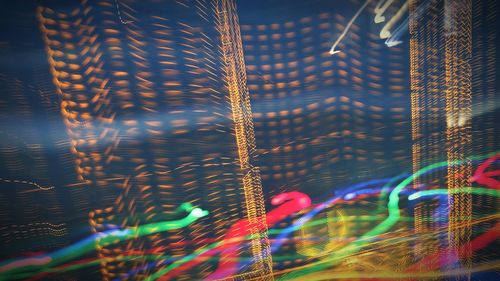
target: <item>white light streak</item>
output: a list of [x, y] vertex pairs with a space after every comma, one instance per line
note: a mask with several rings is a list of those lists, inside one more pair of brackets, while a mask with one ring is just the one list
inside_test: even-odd
[[337, 46], [342, 40], [347, 33], [354, 22], [359, 16], [361, 13], [367, 6], [371, 1], [372, 0], [367, 0], [363, 5], [356, 13], [352, 19], [351, 19], [342, 33], [337, 40], [333, 45], [329, 52], [332, 55], [340, 52], [340, 50], [335, 50]]

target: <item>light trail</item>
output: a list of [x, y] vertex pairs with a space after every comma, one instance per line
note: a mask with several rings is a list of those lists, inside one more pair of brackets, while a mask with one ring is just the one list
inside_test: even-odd
[[483, 159], [491, 157], [499, 152], [495, 152], [486, 155], [469, 157], [470, 159], [449, 163], [445, 161], [432, 164], [421, 169], [398, 184], [392, 191], [389, 196], [388, 209], [389, 213], [387, 218], [381, 223], [352, 243], [337, 251], [331, 256], [320, 261], [311, 264], [304, 268], [283, 275], [277, 280], [306, 280], [300, 277], [309, 278], [314, 272], [326, 269], [340, 262], [340, 261], [354, 252], [363, 248], [365, 244], [373, 240], [377, 236], [385, 232], [393, 226], [401, 216], [399, 208], [399, 196], [401, 192], [417, 178], [427, 173], [436, 169], [446, 167], [449, 165], [459, 165], [466, 161]]
[[[397, 194], [392, 191], [389, 196], [389, 202], [388, 206], [389, 212], [389, 216], [379, 225], [363, 236], [352, 244], [340, 250], [346, 251], [346, 249], [357, 250], [362, 243], [374, 238], [378, 233], [382, 233], [396, 223], [401, 217], [399, 213], [399, 200], [398, 196], [402, 193], [404, 188], [412, 182], [416, 178], [426, 173], [439, 169], [447, 167], [449, 164], [446, 160], [426, 167], [414, 174], [408, 177], [404, 181], [397, 185]], [[272, 251], [279, 249], [289, 234], [296, 230], [322, 210], [327, 207], [339, 202], [346, 197], [355, 196], [355, 193], [351, 195], [354, 191], [367, 186], [371, 184], [386, 183], [383, 189], [387, 189], [390, 184], [407, 175], [403, 175], [393, 178], [374, 180], [356, 185], [344, 191], [340, 196], [336, 196], [318, 205], [310, 212], [298, 220], [291, 226], [283, 230], [276, 240], [277, 242], [272, 244]], [[162, 272], [152, 275], [153, 278], [147, 280], [155, 280], [164, 274], [168, 274], [177, 275], [174, 273], [169, 272], [200, 255], [212, 255], [219, 252], [218, 248], [221, 244], [216, 243], [207, 248], [202, 249], [193, 255], [189, 255], [186, 259], [181, 261], [176, 265], [175, 263], [166, 268]], [[484, 155], [470, 158], [470, 160], [479, 160], [484, 158]], [[456, 165], [460, 163], [453, 163], [450, 165]], [[486, 157], [493, 155], [489, 153]]]
[[425, 12], [430, 2], [431, 1], [427, 0], [419, 5], [415, 10], [411, 12], [409, 16], [405, 18], [405, 20], [399, 24], [399, 25], [394, 31], [390, 37], [389, 36], [385, 42], [385, 44], [389, 47], [391, 47], [396, 46], [402, 43], [401, 37], [408, 31], [408, 27], [410, 19], [413, 20], [421, 17]]
[[[280, 206], [270, 211], [266, 216], [267, 227], [274, 225], [289, 216], [309, 207], [311, 204], [311, 200], [308, 195], [298, 192], [281, 193], [270, 201], [272, 205], [280, 205]], [[220, 261], [232, 260], [224, 264], [220, 263], [215, 271], [206, 278], [208, 280], [213, 280], [222, 279], [237, 273], [238, 269], [238, 262], [233, 258], [237, 257], [237, 252], [232, 249], [227, 250], [225, 249], [221, 249]], [[252, 226], [245, 220], [242, 220], [232, 226], [226, 234], [224, 240], [231, 240], [249, 234], [250, 230]], [[253, 226], [259, 228], [259, 232], [265, 230], [258, 227], [260, 226]]]
[[[263, 225], [250, 225], [247, 219], [242, 219], [234, 224], [228, 231], [222, 240], [206, 247], [199, 251], [187, 256], [183, 259], [149, 276], [146, 280], [156, 280], [160, 278], [164, 280], [176, 275], [203, 261], [205, 257], [213, 255], [217, 253], [221, 253], [221, 259], [226, 258], [230, 260], [237, 256], [234, 247], [229, 247], [230, 243], [238, 243], [243, 239], [237, 237], [245, 237], [250, 231], [251, 227], [257, 227], [259, 231], [263, 231]], [[310, 206], [311, 202], [308, 196], [299, 192], [291, 192], [287, 193], [283, 193], [273, 198], [271, 203], [274, 205], [282, 204], [269, 212], [266, 216], [266, 221], [269, 227], [273, 225], [287, 217], [297, 212]], [[216, 271], [209, 276], [208, 279], [214, 279], [233, 274], [237, 269], [237, 261], [232, 261], [218, 267]], [[197, 257], [200, 259], [195, 260]]]
[[399, 21], [408, 10], [409, 5], [406, 1], [403, 5], [393, 17], [385, 24], [380, 32], [380, 38], [382, 39], [386, 39], [392, 36], [391, 30], [396, 22]]
[[130, 239], [157, 233], [185, 227], [189, 225], [200, 218], [208, 215], [208, 211], [203, 210], [199, 208], [195, 208], [188, 203], [185, 203], [181, 205], [184, 210], [188, 212], [187, 216], [181, 219], [163, 222], [153, 223], [136, 227], [131, 227], [123, 230], [115, 229], [95, 234], [79, 242], [67, 247], [45, 255], [40, 255], [28, 258], [11, 260], [0, 263], [0, 273], [4, 274], [0, 276], [0, 280], [8, 280], [7, 274], [14, 273], [25, 270], [32, 271], [42, 270], [48, 267], [52, 267], [92, 251], [98, 246], [104, 247], [113, 244]]
[[[313, 280], [318, 281], [325, 280], [336, 280], [340, 279], [344, 280], [348, 279], [357, 280], [407, 280], [413, 278], [420, 280], [432, 279], [438, 277], [451, 277], [463, 275], [465, 271], [463, 270], [458, 269], [454, 270], [421, 272], [403, 272], [391, 271], [369, 272], [365, 272], [361, 273], [357, 272], [339, 272], [335, 271], [331, 272], [323, 272], [325, 271], [310, 275], [310, 279], [306, 278], [294, 279], [298, 281], [309, 281]], [[474, 267], [469, 272], [476, 273], [488, 271], [492, 271], [500, 269], [500, 263], [496, 260]]]
[[439, 189], [420, 191], [414, 193], [408, 196], [408, 200], [413, 201], [411, 200], [416, 200], [422, 197], [426, 197], [440, 195], [445, 195], [461, 193], [468, 193], [478, 195], [487, 195], [495, 197], [500, 197], [500, 191], [495, 189], [491, 189], [475, 187], [465, 187], [461, 188], [457, 188], [449, 190], [447, 189]]
[[115, 4], [117, 12], [117, 14], [121, 23], [123, 24], [127, 24], [135, 22], [133, 21], [124, 21], [122, 18], [120, 10], [121, 10], [119, 5], [118, 0], [115, 0]]
[[340, 50], [336, 50], [336, 48], [338, 45], [343, 39], [347, 33], [350, 29], [352, 25], [362, 12], [367, 6], [371, 1], [372, 0], [367, 0], [360, 8], [349, 22], [339, 37], [335, 42], [328, 53], [332, 54], [332, 55], [340, 52]]
[[500, 181], [493, 178], [493, 177], [498, 176], [500, 176], [500, 170], [490, 171], [486, 172], [486, 169], [497, 160], [500, 160], [500, 153], [493, 156], [480, 165], [476, 170], [474, 174], [470, 180], [470, 182], [475, 182], [486, 185], [492, 188], [496, 189], [500, 189]]
[[1, 181], [8, 183], [17, 183], [31, 185], [36, 187], [38, 188], [34, 190], [41, 190], [45, 191], [54, 189], [56, 187], [54, 186], [44, 187], [34, 182], [29, 181], [25, 180], [9, 179], [0, 178], [0, 182]]
[[[357, 252], [353, 252], [349, 255], [343, 258], [355, 258], [358, 256], [364, 256], [375, 253], [383, 251], [389, 247], [393, 247], [399, 244], [411, 242], [419, 236], [421, 240], [423, 237], [424, 239], [431, 238], [438, 234], [447, 233], [448, 229], [447, 226], [441, 228], [436, 231], [431, 232], [417, 235], [412, 232], [400, 233], [395, 237], [380, 239], [375, 240], [377, 241], [369, 242], [364, 248]], [[474, 221], [473, 224], [478, 224], [490, 221], [498, 220], [499, 215], [493, 215], [481, 218]], [[288, 272], [292, 272], [298, 268], [292, 268], [290, 269], [285, 269], [281, 271], [275, 272], [275, 276], [281, 275]], [[312, 278], [310, 273], [309, 275], [304, 276], [292, 279], [295, 280], [316, 280], [314, 279], [306, 279], [308, 278]], [[487, 243], [483, 243], [481, 247], [479, 244], [475, 250], [479, 250], [483, 247], [487, 246]], [[299, 268], [305, 268], [310, 267], [310, 264], [299, 267]], [[314, 274], [320, 274], [329, 271], [324, 270], [319, 273]], [[375, 281], [377, 279], [368, 279], [371, 281]], [[406, 269], [406, 270], [410, 270], [410, 267]], [[465, 227], [465, 224], [460, 227]], [[336, 271], [338, 269], [331, 269]], [[402, 273], [401, 271], [397, 273]]]
[[[336, 202], [340, 202], [346, 194], [350, 193], [371, 185], [382, 184], [387, 188], [388, 183], [392, 182], [395, 178], [389, 178], [385, 179], [378, 179], [358, 184], [348, 188], [342, 193], [315, 207], [315, 209], [304, 216], [291, 226], [279, 231], [282, 234], [276, 238], [277, 242], [272, 245], [272, 251], [279, 249], [289, 235], [294, 231], [304, 224], [320, 211]], [[221, 250], [217, 248], [224, 244], [221, 242], [217, 242], [201, 249], [168, 266], [163, 270], [151, 275], [148, 280], [155, 280], [161, 276], [168, 275], [164, 277], [174, 276], [186, 269], [181, 268], [179, 271], [174, 271], [181, 266], [188, 267], [194, 265], [189, 262], [200, 257], [208, 256], [217, 254]], [[234, 243], [238, 241], [230, 241]], [[198, 261], [194, 264], [200, 263]], [[400, 179], [398, 175], [397, 179]]]
[[420, 268], [435, 269], [442, 264], [435, 263], [436, 259], [447, 264], [454, 262], [454, 260], [449, 258], [455, 252], [463, 253], [466, 255], [472, 255], [472, 252], [476, 251], [496, 241], [500, 236], [500, 223], [496, 223], [491, 229], [479, 236], [475, 238], [470, 242], [466, 245], [461, 246], [459, 249], [447, 249], [424, 257], [417, 263], [412, 266], [405, 271], [408, 272], [414, 272], [419, 270]]
[[[378, 191], [387, 191], [394, 182], [402, 177], [374, 180], [362, 183], [346, 189], [333, 198], [318, 205], [304, 216], [295, 222], [292, 226], [280, 230], [270, 229], [270, 234], [279, 234], [278, 239], [273, 239], [273, 251], [279, 248], [283, 243], [291, 240], [286, 238], [289, 234], [305, 224], [321, 210], [336, 203], [353, 199], [360, 196], [377, 194]], [[447, 166], [448, 162], [441, 162], [426, 167], [401, 182], [390, 194], [388, 203], [389, 215], [382, 223], [341, 250], [340, 254], [349, 254], [361, 248], [365, 243], [369, 243], [378, 233], [382, 233], [392, 226], [391, 215], [400, 221], [398, 201], [398, 196], [402, 194], [404, 188], [416, 178], [424, 174]], [[239, 261], [248, 261], [239, 259], [234, 254], [235, 249], [242, 248], [234, 245], [251, 238], [239, 228], [225, 235], [227, 239], [212, 244], [188, 256], [175, 261], [167, 269], [166, 273], [190, 261], [197, 260], [201, 262], [213, 258], [209, 256], [225, 250], [229, 252], [225, 260], [232, 260], [235, 264]], [[294, 192], [286, 194], [282, 194], [273, 199], [273, 204], [283, 204], [269, 213], [268, 222], [275, 223], [292, 214], [310, 205], [310, 199], [302, 193]], [[163, 231], [157, 223], [138, 227], [134, 232], [133, 228], [124, 230], [111, 230], [99, 234], [100, 244], [113, 243], [117, 242], [117, 237], [127, 239], [133, 237], [137, 237]], [[10, 264], [11, 268], [7, 268], [9, 264], [0, 265], [0, 272], [5, 271], [10, 272], [12, 268], [22, 268], [27, 265], [36, 268], [45, 265], [44, 270], [51, 270], [46, 267], [55, 266], [71, 257], [62, 257], [57, 264], [49, 259], [58, 256], [54, 254], [73, 249], [79, 245], [74, 245], [67, 248], [57, 251], [51, 255], [41, 255], [20, 260], [20, 264]], [[448, 194], [448, 190], [443, 189], [419, 191], [407, 196], [410, 201], [423, 197]], [[498, 197], [500, 192], [493, 189], [470, 187], [464, 187], [451, 192], [458, 193], [469, 189], [475, 194], [488, 195]], [[500, 154], [490, 153], [491, 157], [482, 163], [476, 171], [475, 175], [485, 175], [485, 170], [497, 159]], [[185, 203], [178, 208], [187, 211], [196, 218], [207, 215], [205, 211]], [[385, 184], [382, 188], [365, 188], [369, 185]], [[485, 157], [477, 156], [470, 159], [475, 162]], [[365, 219], [374, 220], [380, 220], [384, 217], [363, 218]], [[318, 224], [322, 220], [318, 220], [306, 225]], [[164, 227], [174, 227], [167, 223]], [[457, 165], [461, 163], [457, 162], [450, 165]], [[487, 174], [488, 176], [495, 175], [497, 171], [493, 174]], [[406, 220], [412, 218], [401, 218]], [[38, 273], [27, 273], [32, 275]], [[19, 272], [13, 269], [14, 273]]]
[[[330, 206], [334, 204], [339, 202], [344, 199], [349, 200], [344, 197], [352, 198], [356, 195], [349, 195], [352, 193], [362, 188], [372, 185], [381, 184], [385, 184], [384, 187], [386, 187], [388, 183], [390, 183], [400, 178], [402, 176], [398, 176], [394, 178], [378, 179], [369, 181], [355, 185], [347, 189], [343, 192], [338, 195], [331, 198], [318, 205], [311, 211], [299, 219], [290, 226], [283, 231], [278, 238], [278, 240], [283, 239], [289, 235], [293, 232], [297, 230], [308, 221], [321, 211]], [[282, 245], [278, 242], [272, 246], [272, 251], [278, 250]]]
[[374, 21], [376, 23], [381, 23], [385, 21], [385, 16], [382, 15], [385, 13], [385, 12], [390, 6], [394, 1], [395, 0], [388, 0], [388, 1], [384, 3], [384, 0], [380, 0], [374, 9], [375, 16]]

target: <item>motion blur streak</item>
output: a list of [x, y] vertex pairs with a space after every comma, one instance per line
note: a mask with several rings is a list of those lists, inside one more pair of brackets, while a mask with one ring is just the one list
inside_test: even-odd
[[124, 230], [116, 229], [97, 234], [83, 240], [73, 245], [49, 254], [31, 258], [3, 262], [0, 268], [0, 273], [13, 273], [27, 269], [37, 271], [46, 267], [49, 268], [57, 265], [91, 251], [95, 249], [97, 245], [105, 246], [129, 239], [185, 227], [192, 223], [198, 219], [208, 215], [208, 212], [191, 206], [187, 203], [184, 208], [189, 214], [184, 218], [178, 220], [172, 221], [154, 223], [137, 227], [132, 227]]

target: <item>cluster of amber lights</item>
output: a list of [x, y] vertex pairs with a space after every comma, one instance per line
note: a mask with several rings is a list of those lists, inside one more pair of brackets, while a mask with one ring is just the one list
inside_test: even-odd
[[[204, 237], [210, 234], [219, 238], [235, 220], [246, 216], [255, 225], [265, 225], [263, 199], [259, 173], [252, 160], [255, 156], [255, 141], [237, 16], [233, 1], [179, 1], [167, 8], [177, 10], [168, 14], [171, 18], [156, 15], [138, 19], [135, 10], [121, 2], [119, 18], [113, 1], [100, 1], [94, 5], [83, 0], [79, 8], [63, 13], [40, 7], [38, 14], [41, 29], [44, 35], [51, 70], [58, 93], [62, 99], [61, 110], [71, 138], [79, 179], [83, 183], [97, 189], [99, 209], [90, 212], [90, 225], [96, 233], [111, 226], [126, 227], [161, 219], [164, 215], [174, 215], [177, 202], [186, 195], [193, 204], [210, 204], [214, 222], [209, 231], [206, 224], [194, 224], [187, 230], [151, 235], [146, 239], [135, 239], [125, 243], [97, 249], [99, 257], [113, 256], [132, 249], [153, 248], [160, 252], [167, 250], [173, 256], [183, 256], [201, 246]], [[249, 276], [271, 276], [270, 252], [265, 230], [251, 230], [253, 239], [251, 252], [258, 260], [248, 272]], [[110, 280], [134, 270], [140, 271], [132, 277], [139, 280], [150, 274], [146, 261], [139, 259], [129, 262], [110, 262], [103, 259], [101, 269], [104, 280]], [[179, 242], [187, 237], [194, 241], [190, 246]], [[225, 151], [215, 150], [210, 144], [217, 142]], [[157, 261], [153, 270], [163, 269], [162, 261]], [[211, 269], [209, 265], [203, 265], [198, 274]], [[181, 143], [183, 147], [174, 151], [167, 150]], [[206, 194], [206, 198], [197, 198], [196, 194]], [[233, 123], [236, 139], [231, 135]], [[144, 154], [155, 154], [151, 159]]]
[[[351, 170], [333, 168], [341, 162], [352, 164], [363, 179], [373, 176], [378, 166], [386, 168], [388, 156], [397, 162], [405, 163], [407, 158], [407, 148], [405, 144], [408, 140], [403, 133], [409, 125], [405, 120], [407, 110], [401, 100], [407, 90], [404, 75], [404, 53], [402, 48], [384, 48], [375, 32], [365, 31], [357, 24], [352, 25], [352, 35], [347, 50], [333, 56], [328, 52], [330, 39], [339, 36], [349, 19], [339, 14], [326, 12], [289, 21], [266, 24], [242, 25], [243, 43], [248, 76], [248, 84], [253, 102], [253, 114], [264, 184], [271, 183], [277, 187], [284, 185], [291, 189], [307, 188], [306, 178], [317, 186], [322, 179], [325, 186], [337, 185], [350, 176]], [[388, 142], [392, 144], [392, 151], [383, 151]], [[328, 171], [329, 177], [321, 176], [322, 171]], [[382, 68], [385, 63], [390, 63], [390, 69]], [[368, 56], [371, 60], [368, 65], [363, 63]], [[369, 48], [363, 49], [366, 44]]]

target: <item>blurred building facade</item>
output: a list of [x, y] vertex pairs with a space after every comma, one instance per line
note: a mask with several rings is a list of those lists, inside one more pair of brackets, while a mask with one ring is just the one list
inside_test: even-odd
[[[254, 165], [255, 144], [251, 114], [244, 72], [238, 22], [233, 1], [178, 1], [161, 3], [138, 1], [81, 1], [80, 6], [62, 10], [40, 7], [37, 12], [46, 47], [50, 69], [57, 92], [61, 99], [61, 111], [71, 141], [78, 179], [95, 198], [88, 218], [93, 232], [98, 233], [114, 227], [125, 228], [182, 217], [177, 211], [180, 203], [187, 202], [209, 211], [211, 220], [202, 220], [185, 228], [152, 235], [97, 249], [98, 256], [101, 260], [101, 274], [105, 281], [120, 278], [142, 280], [153, 273], [164, 270], [171, 262], [167, 257], [150, 263], [145, 257], [131, 261], [107, 261], [107, 257], [117, 256], [132, 250], [145, 250], [171, 257], [185, 256], [206, 245], [208, 241], [219, 241], [236, 221], [246, 219], [265, 226], [263, 198], [258, 169]], [[237, 250], [240, 255], [253, 256], [257, 259], [243, 276], [265, 278], [271, 274], [269, 249], [265, 230], [251, 229], [254, 239], [250, 248], [242, 246]], [[198, 279], [214, 270], [217, 263], [207, 262], [177, 277], [178, 281]]]
[[[417, 188], [423, 186], [447, 188], [450, 192], [454, 189], [477, 185], [471, 179], [480, 162], [474, 161], [471, 156], [495, 152], [500, 147], [498, 126], [493, 125], [500, 115], [498, 109], [492, 105], [497, 99], [494, 94], [499, 92], [497, 52], [498, 31], [496, 27], [497, 15], [497, 1], [485, 1], [410, 1], [410, 49], [412, 112], [413, 170], [415, 172], [431, 164], [443, 161], [448, 163], [446, 168], [436, 169], [418, 178], [413, 184]], [[415, 250], [417, 259], [447, 248], [457, 252], [461, 261], [451, 266], [465, 268], [463, 280], [469, 279], [472, 263], [479, 261], [473, 256], [470, 241], [496, 222], [492, 220], [479, 224], [475, 220], [478, 216], [498, 212], [488, 197], [474, 196], [469, 193], [459, 193], [449, 196], [448, 201], [436, 199], [417, 204], [415, 211], [415, 229], [419, 237]], [[447, 220], [437, 221], [432, 219], [437, 213]], [[478, 257], [492, 256], [482, 252]], [[425, 16], [421, 16], [421, 10], [425, 10]]]

